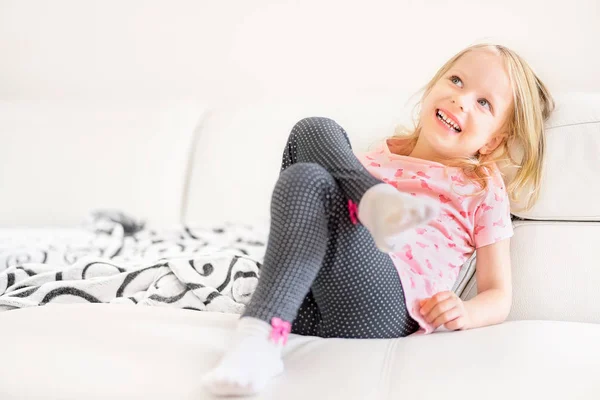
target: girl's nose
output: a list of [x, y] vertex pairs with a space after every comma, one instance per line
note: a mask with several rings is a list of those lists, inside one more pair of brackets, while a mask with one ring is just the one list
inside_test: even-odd
[[463, 112], [465, 111], [464, 102], [464, 100], [460, 98], [459, 98], [457, 103], [456, 99], [453, 99], [451, 100], [453, 104], [457, 104]]

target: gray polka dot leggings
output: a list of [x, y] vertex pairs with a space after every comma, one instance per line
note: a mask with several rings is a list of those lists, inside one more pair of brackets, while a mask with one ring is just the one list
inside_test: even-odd
[[264, 260], [258, 285], [242, 316], [250, 316], [270, 323], [273, 316], [292, 323], [292, 333], [331, 338], [389, 338], [404, 337], [419, 330], [418, 323], [409, 315], [405, 304], [404, 293], [397, 271], [389, 255], [378, 250], [368, 230], [357, 221], [354, 209], [367, 189], [382, 182], [369, 173], [355, 156], [345, 130], [332, 119], [313, 117], [300, 120], [292, 129], [283, 156], [281, 172], [272, 194], [270, 231]]

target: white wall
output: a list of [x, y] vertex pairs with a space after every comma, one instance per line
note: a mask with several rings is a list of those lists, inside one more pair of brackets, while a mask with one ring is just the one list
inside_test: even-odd
[[370, 1], [311, 0], [295, 1], [263, 0], [217, 0], [209, 1], [159, 0], [146, 1], [118, 0], [99, 1], [71, 0], [36, 1], [28, 0], [0, 0], [0, 98], [52, 96], [189, 96], [205, 98], [217, 96], [251, 96], [286, 91], [311, 95], [317, 92], [370, 90], [383, 88], [409, 92], [418, 90], [442, 62], [461, 48], [473, 42], [492, 40], [511, 46], [525, 56], [554, 91], [600, 91], [600, 61], [598, 42], [600, 38], [600, 8], [598, 0], [544, 1], [540, 0]]
[[[401, 99], [419, 90], [447, 58], [473, 42], [496, 41], [514, 48], [528, 60], [554, 92], [600, 91], [600, 8], [598, 0], [545, 1], [529, 0], [382, 1], [316, 0], [287, 1], [273, 0], [0, 0], [0, 224], [36, 223], [73, 224], [91, 207], [116, 207], [165, 223], [184, 212], [177, 207], [184, 191], [164, 189], [183, 178], [190, 149], [175, 147], [172, 151], [150, 144], [162, 157], [154, 157], [146, 143], [136, 144], [151, 131], [165, 134], [154, 143], [186, 143], [202, 110], [195, 111], [195, 104], [213, 104], [222, 101], [278, 97], [305, 98], [312, 108], [316, 98], [348, 98], [350, 93], [377, 111], [372, 116], [396, 113], [395, 102], [379, 106], [369, 101], [369, 92], [391, 91]], [[161, 114], [180, 122], [180, 128], [162, 123]], [[145, 160], [152, 160], [153, 174], [143, 170]], [[147, 174], [134, 186], [136, 171]], [[201, 149], [211, 155], [217, 148], [209, 140], [210, 148]], [[121, 147], [118, 152], [108, 150], [112, 142]], [[60, 113], [55, 110], [55, 104], [76, 105], [63, 107]], [[221, 179], [203, 171], [204, 179]], [[153, 196], [154, 190], [163, 190], [163, 196]], [[52, 203], [52, 213], [41, 209]], [[228, 137], [219, 143], [229, 146]]]

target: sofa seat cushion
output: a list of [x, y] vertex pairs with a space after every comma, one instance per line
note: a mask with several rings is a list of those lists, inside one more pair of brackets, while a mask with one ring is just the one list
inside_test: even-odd
[[[326, 339], [292, 335], [284, 352], [285, 371], [256, 399], [314, 399], [450, 399], [565, 398], [592, 399], [598, 392], [597, 372], [600, 368], [600, 325], [570, 322], [532, 321], [516, 321], [483, 328], [456, 332], [440, 332], [391, 340]], [[0, 313], [0, 336], [3, 346], [0, 368], [0, 390], [3, 400], [44, 398], [48, 399], [211, 399], [200, 387], [199, 378], [216, 363], [230, 340], [238, 315], [122, 305], [76, 304], [23, 309]]]

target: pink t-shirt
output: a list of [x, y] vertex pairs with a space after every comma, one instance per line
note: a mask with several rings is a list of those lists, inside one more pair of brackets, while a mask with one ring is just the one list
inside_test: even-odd
[[424, 320], [419, 311], [419, 300], [430, 297], [439, 292], [451, 290], [463, 265], [477, 248], [488, 245], [513, 236], [513, 229], [510, 217], [510, 205], [503, 180], [497, 168], [488, 180], [488, 188], [483, 192], [474, 196], [465, 196], [479, 192], [481, 188], [468, 180], [460, 168], [446, 166], [437, 162], [391, 153], [385, 139], [374, 150], [355, 154], [371, 174], [401, 191], [417, 197], [426, 197], [437, 199], [441, 206], [440, 216], [427, 224], [404, 232], [403, 237], [406, 243], [400, 252], [389, 253], [398, 271], [404, 291], [406, 303], [409, 313], [419, 324], [421, 329], [418, 333], [430, 333], [434, 331], [433, 327]]

